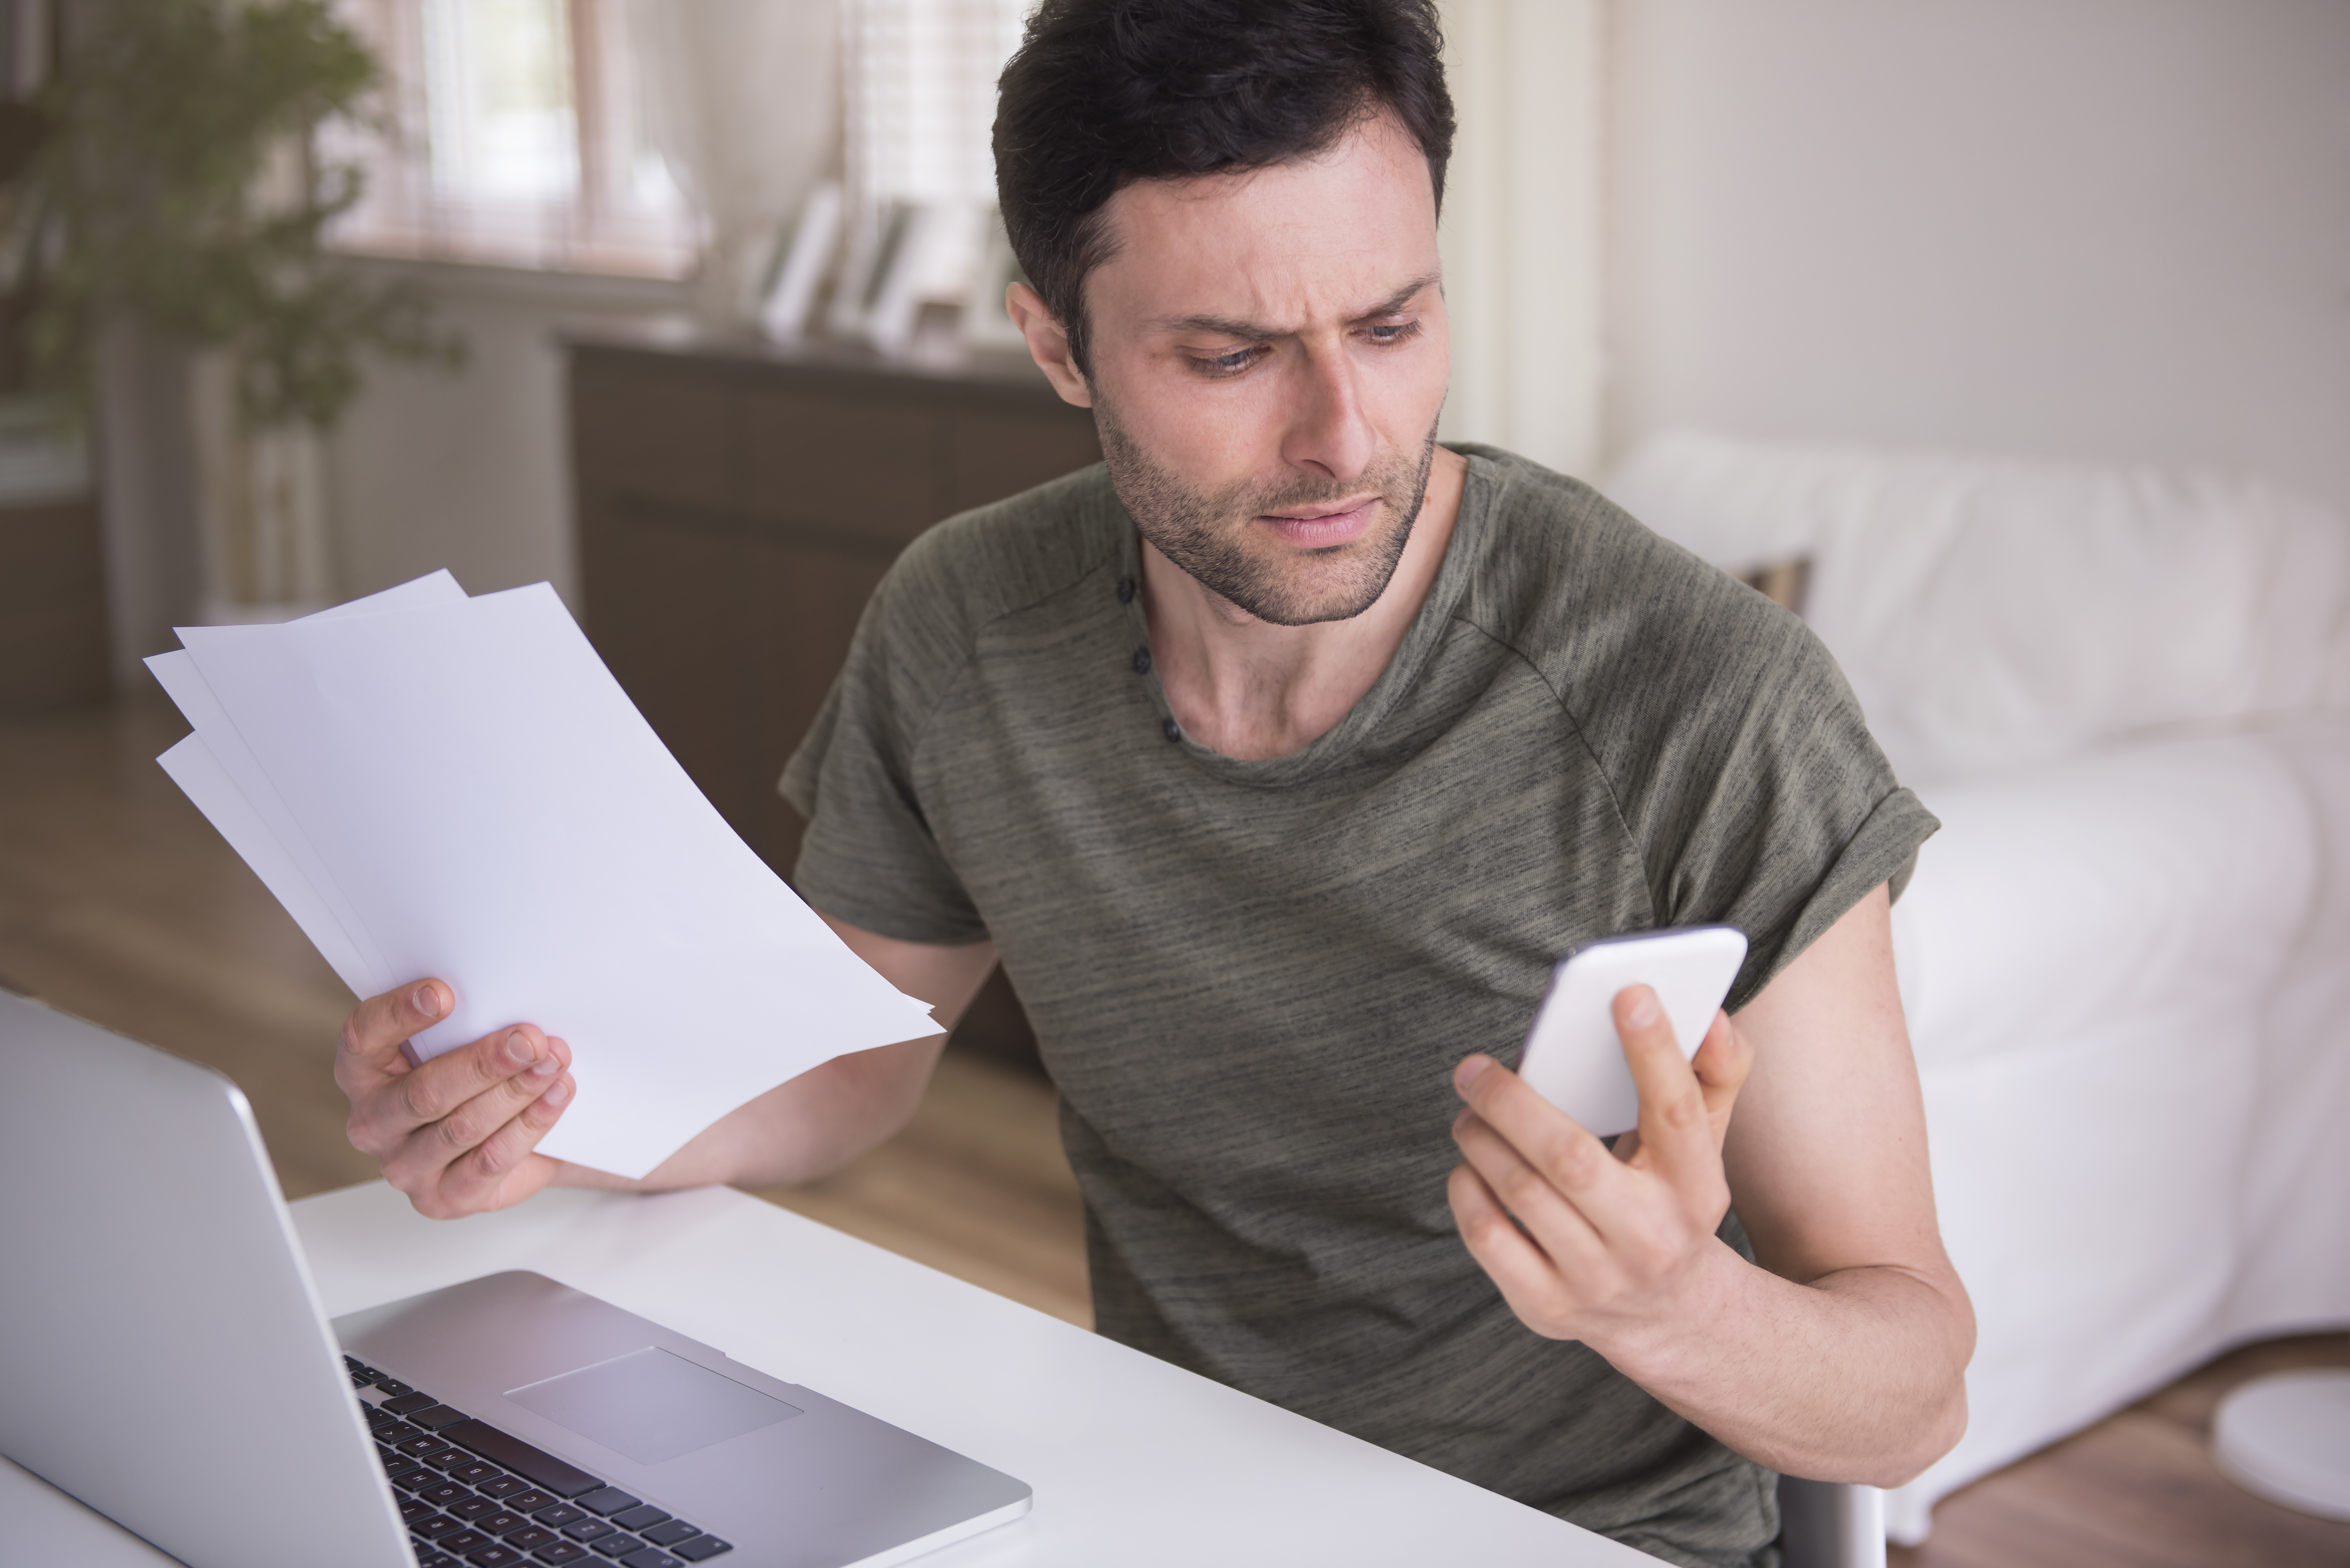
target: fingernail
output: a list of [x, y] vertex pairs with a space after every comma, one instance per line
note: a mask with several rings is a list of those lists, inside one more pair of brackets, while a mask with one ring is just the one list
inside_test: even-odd
[[1627, 1017], [1627, 1023], [1633, 1028], [1647, 1028], [1655, 1023], [1660, 1016], [1660, 1009], [1653, 991], [1643, 989]]
[[567, 1102], [573, 1094], [573, 1085], [567, 1079], [556, 1083], [546, 1091], [542, 1098], [551, 1107], [559, 1107]]
[[1492, 1059], [1482, 1054], [1472, 1054], [1462, 1062], [1456, 1070], [1456, 1086], [1464, 1093], [1492, 1065]]
[[439, 1017], [441, 1007], [437, 988], [428, 984], [418, 987], [413, 996], [413, 1004], [417, 1012], [428, 1019]]
[[511, 1062], [517, 1065], [526, 1065], [535, 1060], [536, 1054], [526, 1033], [519, 1029], [510, 1033], [505, 1044], [505, 1053]]
[[560, 1066], [559, 1062], [551, 1054], [536, 1061], [528, 1070], [525, 1076], [531, 1079], [543, 1080], [557, 1072]]

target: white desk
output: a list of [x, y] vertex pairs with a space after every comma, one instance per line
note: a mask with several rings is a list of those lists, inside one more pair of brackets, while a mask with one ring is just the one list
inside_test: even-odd
[[697, 1338], [767, 1374], [808, 1386], [1030, 1482], [1035, 1504], [1027, 1518], [920, 1561], [934, 1566], [1284, 1563], [1619, 1566], [1654, 1563], [1644, 1554], [733, 1191], [715, 1189], [650, 1198], [551, 1190], [510, 1211], [446, 1224], [419, 1218], [402, 1198], [379, 1182], [310, 1198], [291, 1208], [329, 1316], [504, 1269], [529, 1268]]

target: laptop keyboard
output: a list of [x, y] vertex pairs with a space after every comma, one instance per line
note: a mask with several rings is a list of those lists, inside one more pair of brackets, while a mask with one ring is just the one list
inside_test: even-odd
[[360, 1401], [422, 1568], [519, 1568], [580, 1563], [585, 1568], [684, 1568], [730, 1552], [731, 1544], [484, 1422], [473, 1418], [349, 1356], [343, 1357], [355, 1388], [382, 1392], [380, 1404]]

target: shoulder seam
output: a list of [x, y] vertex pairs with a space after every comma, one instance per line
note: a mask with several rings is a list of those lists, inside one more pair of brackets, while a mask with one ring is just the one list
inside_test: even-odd
[[1568, 723], [1607, 791], [1610, 806], [1625, 836], [1640, 854], [1643, 877], [1651, 899], [1651, 920], [1661, 925], [1661, 916], [1656, 905], [1656, 888], [1651, 867], [1647, 865], [1645, 848], [1631, 826], [1614, 782], [1606, 763], [1590, 742], [1586, 729], [1576, 711], [1538, 662], [1515, 643], [1456, 610], [1451, 618], [1507, 651], [1523, 664], [1544, 687]]
[[908, 760], [910, 765], [918, 760], [937, 719], [961, 687], [967, 681], [977, 661], [977, 644], [986, 630], [1003, 620], [1033, 609], [1059, 595], [1074, 590], [1080, 583], [1101, 568], [1096, 566], [1032, 597], [1003, 608], [972, 625], [962, 659], [935, 701], [915, 726]]

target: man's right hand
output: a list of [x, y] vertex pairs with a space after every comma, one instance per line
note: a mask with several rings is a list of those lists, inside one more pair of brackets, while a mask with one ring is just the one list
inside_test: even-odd
[[472, 1044], [413, 1066], [400, 1049], [405, 1041], [446, 1016], [454, 996], [444, 982], [431, 979], [367, 1000], [352, 1012], [342, 1029], [334, 1077], [352, 1104], [347, 1130], [353, 1146], [380, 1160], [385, 1179], [428, 1218], [446, 1219], [507, 1207], [537, 1192], [555, 1175], [559, 1163], [533, 1151], [574, 1095], [569, 1046], [526, 1023], [499, 1030]]

